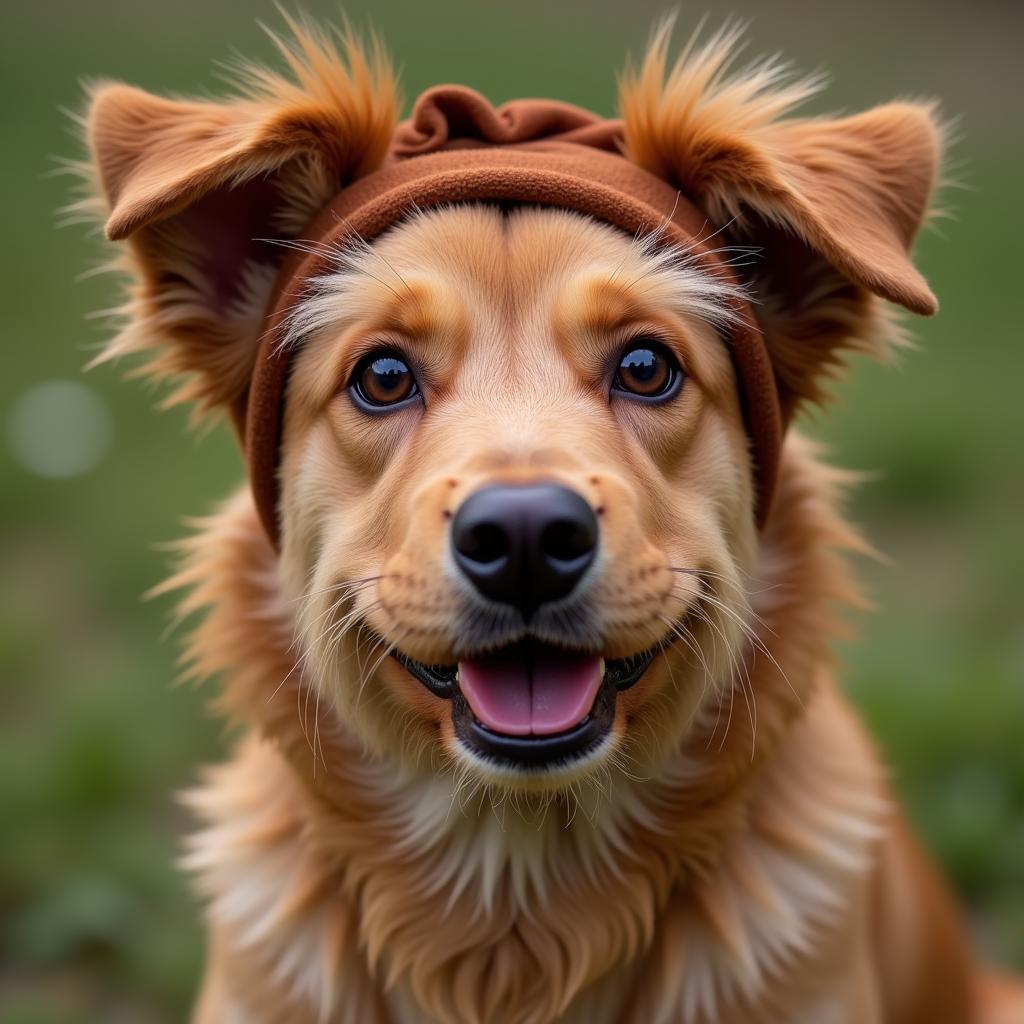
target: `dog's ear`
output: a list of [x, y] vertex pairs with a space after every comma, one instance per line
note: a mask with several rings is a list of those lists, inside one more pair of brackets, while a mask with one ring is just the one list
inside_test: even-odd
[[919, 314], [933, 314], [938, 302], [909, 257], [912, 243], [927, 214], [939, 162], [941, 134], [928, 104], [893, 103], [854, 117], [796, 119], [787, 115], [821, 86], [816, 78], [780, 84], [781, 68], [770, 61], [729, 77], [728, 66], [738, 33], [726, 29], [700, 48], [688, 47], [670, 70], [666, 63], [668, 31], [660, 32], [639, 69], [624, 80], [621, 97], [627, 153], [636, 162], [678, 186], [723, 227], [723, 244], [747, 244], [755, 250], [741, 258], [771, 353], [787, 412], [803, 399], [820, 399], [821, 383], [849, 348], [876, 350], [894, 333], [879, 297]]
[[398, 101], [390, 66], [377, 45], [367, 54], [349, 34], [341, 52], [318, 32], [292, 24], [295, 42], [278, 44], [295, 78], [291, 81], [263, 68], [243, 67], [240, 94], [224, 102], [170, 100], [121, 84], [104, 84], [93, 91], [86, 124], [94, 176], [107, 219], [106, 232], [110, 240], [126, 240], [132, 281], [125, 328], [101, 358], [142, 351], [151, 356], [144, 370], [179, 381], [169, 401], [194, 401], [200, 410], [232, 404], [243, 394], [250, 376], [263, 312], [286, 244], [294, 241], [313, 216], [344, 184], [377, 166], [385, 155], [395, 126]]

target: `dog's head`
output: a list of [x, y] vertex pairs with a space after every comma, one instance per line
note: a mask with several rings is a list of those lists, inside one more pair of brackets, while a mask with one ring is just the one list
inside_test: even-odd
[[[295, 352], [288, 381], [280, 465], [281, 583], [293, 605], [302, 670], [371, 749], [430, 771], [464, 770], [478, 780], [514, 788], [551, 790], [618, 765], [646, 768], [679, 744], [702, 705], [728, 684], [751, 632], [748, 592], [761, 544], [755, 513], [755, 474], [727, 334], [738, 289], [755, 301], [784, 410], [813, 399], [845, 349], [869, 347], [880, 324], [879, 295], [925, 313], [935, 302], [906, 254], [926, 211], [937, 159], [937, 133], [927, 109], [900, 103], [839, 121], [784, 117], [814, 87], [806, 81], [779, 88], [769, 65], [730, 79], [723, 73], [731, 40], [720, 36], [666, 73], [664, 35], [623, 89], [624, 140], [628, 158], [675, 185], [700, 206], [742, 263], [743, 284], [729, 284], [681, 252], [565, 210], [464, 203], [412, 215], [369, 244], [342, 250], [289, 321]], [[303, 245], [302, 228], [339, 187], [383, 161], [395, 122], [395, 90], [384, 63], [349, 44], [345, 62], [311, 34], [299, 32], [299, 46], [286, 52], [299, 84], [253, 71], [245, 97], [222, 104], [165, 101], [120, 85], [95, 94], [89, 133], [100, 183], [111, 208], [108, 233], [128, 239], [138, 282], [128, 328], [112, 351], [154, 350], [157, 373], [185, 375], [181, 396], [207, 407], [236, 405], [246, 393], [281, 248], [267, 238]]]

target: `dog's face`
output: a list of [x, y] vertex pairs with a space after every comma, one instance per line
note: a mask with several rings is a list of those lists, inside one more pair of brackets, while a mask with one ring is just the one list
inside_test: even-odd
[[321, 285], [295, 319], [318, 327], [301, 341], [287, 393], [283, 469], [283, 564], [300, 607], [301, 634], [318, 684], [378, 751], [406, 751], [434, 767], [469, 766], [488, 780], [533, 787], [566, 782], [620, 759], [638, 767], [679, 737], [715, 680], [710, 660], [731, 656], [746, 617], [742, 583], [756, 546], [750, 461], [730, 355], [720, 333], [729, 287], [670, 253], [582, 217], [558, 211], [465, 206], [423, 214], [394, 229]]
[[[427, 772], [460, 772], [494, 786], [551, 789], [619, 767], [640, 774], [681, 740], [704, 699], [738, 683], [732, 664], [743, 657], [748, 575], [759, 556], [751, 464], [730, 356], [720, 330], [730, 295], [692, 263], [582, 217], [555, 210], [456, 206], [409, 218], [363, 249], [347, 253], [298, 313], [284, 419], [280, 570], [305, 678], [371, 749]], [[247, 394], [281, 250], [266, 238], [306, 247], [305, 226], [342, 186], [383, 162], [396, 124], [396, 88], [385, 61], [350, 42], [342, 57], [322, 37], [301, 31], [285, 49], [295, 82], [258, 69], [247, 74], [242, 97], [222, 103], [169, 101], [117, 84], [98, 89], [89, 116], [89, 140], [111, 239], [126, 239], [134, 280], [129, 325], [107, 353], [147, 352], [152, 373], [185, 380], [175, 396], [206, 408], [237, 408]], [[728, 75], [733, 35], [725, 31], [669, 69], [663, 32], [621, 94], [624, 156], [681, 189], [729, 244], [756, 246], [754, 265], [743, 268], [786, 411], [821, 395], [821, 381], [849, 349], [877, 347], [880, 296], [922, 313], [935, 310], [934, 298], [907, 256], [935, 181], [939, 136], [926, 106], [896, 103], [841, 121], [787, 116], [815, 90], [808, 81], [782, 86], [773, 65]]]

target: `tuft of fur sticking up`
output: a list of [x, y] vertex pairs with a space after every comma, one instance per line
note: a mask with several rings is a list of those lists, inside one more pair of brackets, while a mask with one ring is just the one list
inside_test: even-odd
[[[745, 28], [730, 22], [704, 40], [699, 28], [671, 64], [669, 56], [674, 17], [661, 22], [639, 66], [628, 66], [620, 81], [620, 106], [624, 122], [625, 148], [630, 158], [660, 177], [673, 182], [705, 208], [714, 222], [727, 225], [728, 238], [760, 248], [761, 258], [748, 275], [776, 370], [787, 414], [802, 402], [822, 402], [828, 395], [824, 385], [842, 369], [847, 352], [860, 352], [886, 360], [909, 340], [893, 307], [880, 300], [879, 294], [921, 313], [935, 312], [935, 300], [917, 274], [896, 288], [881, 279], [864, 255], [837, 244], [825, 207], [861, 208], [886, 207], [894, 197], [874, 194], [855, 166], [876, 146], [875, 156], [896, 138], [905, 137], [922, 152], [942, 152], [948, 132], [936, 119], [936, 103], [893, 103], [848, 119], [796, 118], [795, 111], [822, 91], [827, 79], [821, 74], [800, 76], [778, 58], [767, 58], [736, 68]], [[925, 219], [935, 180], [927, 177], [900, 190], [904, 208], [894, 212], [905, 243]], [[811, 161], [835, 171], [836, 181], [826, 196], [805, 177], [802, 163]], [[840, 139], [836, 126], [855, 142], [850, 146]], [[792, 268], [783, 280], [778, 268]]]
[[[129, 279], [126, 301], [112, 312], [124, 320], [123, 328], [94, 360], [94, 365], [127, 356], [145, 356], [135, 374], [175, 383], [164, 405], [191, 403], [197, 415], [232, 404], [246, 387], [275, 273], [285, 250], [253, 235], [272, 236], [275, 242], [296, 239], [325, 202], [347, 182], [375, 168], [386, 155], [400, 106], [397, 82], [388, 57], [375, 36], [366, 47], [349, 27], [334, 38], [315, 26], [287, 18], [291, 39], [267, 31], [293, 77], [247, 61], [234, 64], [235, 94], [226, 101], [164, 100], [119, 83], [98, 83], [90, 91], [91, 112], [86, 128], [94, 166], [115, 167], [115, 172], [94, 176], [92, 196], [74, 206], [72, 213], [108, 216], [105, 234], [112, 239], [129, 238], [128, 250], [114, 263]], [[220, 216], [243, 220], [253, 241], [246, 252], [225, 252], [219, 265], [212, 266], [207, 247]], [[131, 108], [127, 120], [139, 127], [161, 120], [163, 146], [149, 147], [150, 133], [138, 132], [137, 140], [112, 124], [125, 121], [125, 108]], [[117, 160], [104, 159], [104, 149], [117, 148]]]
[[[700, 27], [669, 65], [669, 54], [676, 17], [668, 17], [657, 28], [639, 66], [628, 65], [620, 81], [620, 107], [625, 123], [626, 146], [630, 158], [660, 177], [675, 180], [700, 194], [707, 191], [708, 177], [716, 162], [725, 159], [740, 147], [769, 141], [774, 126], [822, 90], [827, 80], [821, 74], [795, 77], [789, 65], [776, 58], [765, 58], [730, 74], [741, 48], [744, 29], [740, 23], [727, 23], [703, 42]], [[711, 195], [717, 206], [711, 214], [724, 222], [743, 213], [726, 195]]]

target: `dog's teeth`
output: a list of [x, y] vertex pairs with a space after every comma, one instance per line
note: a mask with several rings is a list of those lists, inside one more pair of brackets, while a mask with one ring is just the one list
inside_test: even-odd
[[605, 659], [601, 658], [599, 662], [599, 669], [600, 677], [603, 681], [606, 673], [606, 664]]

